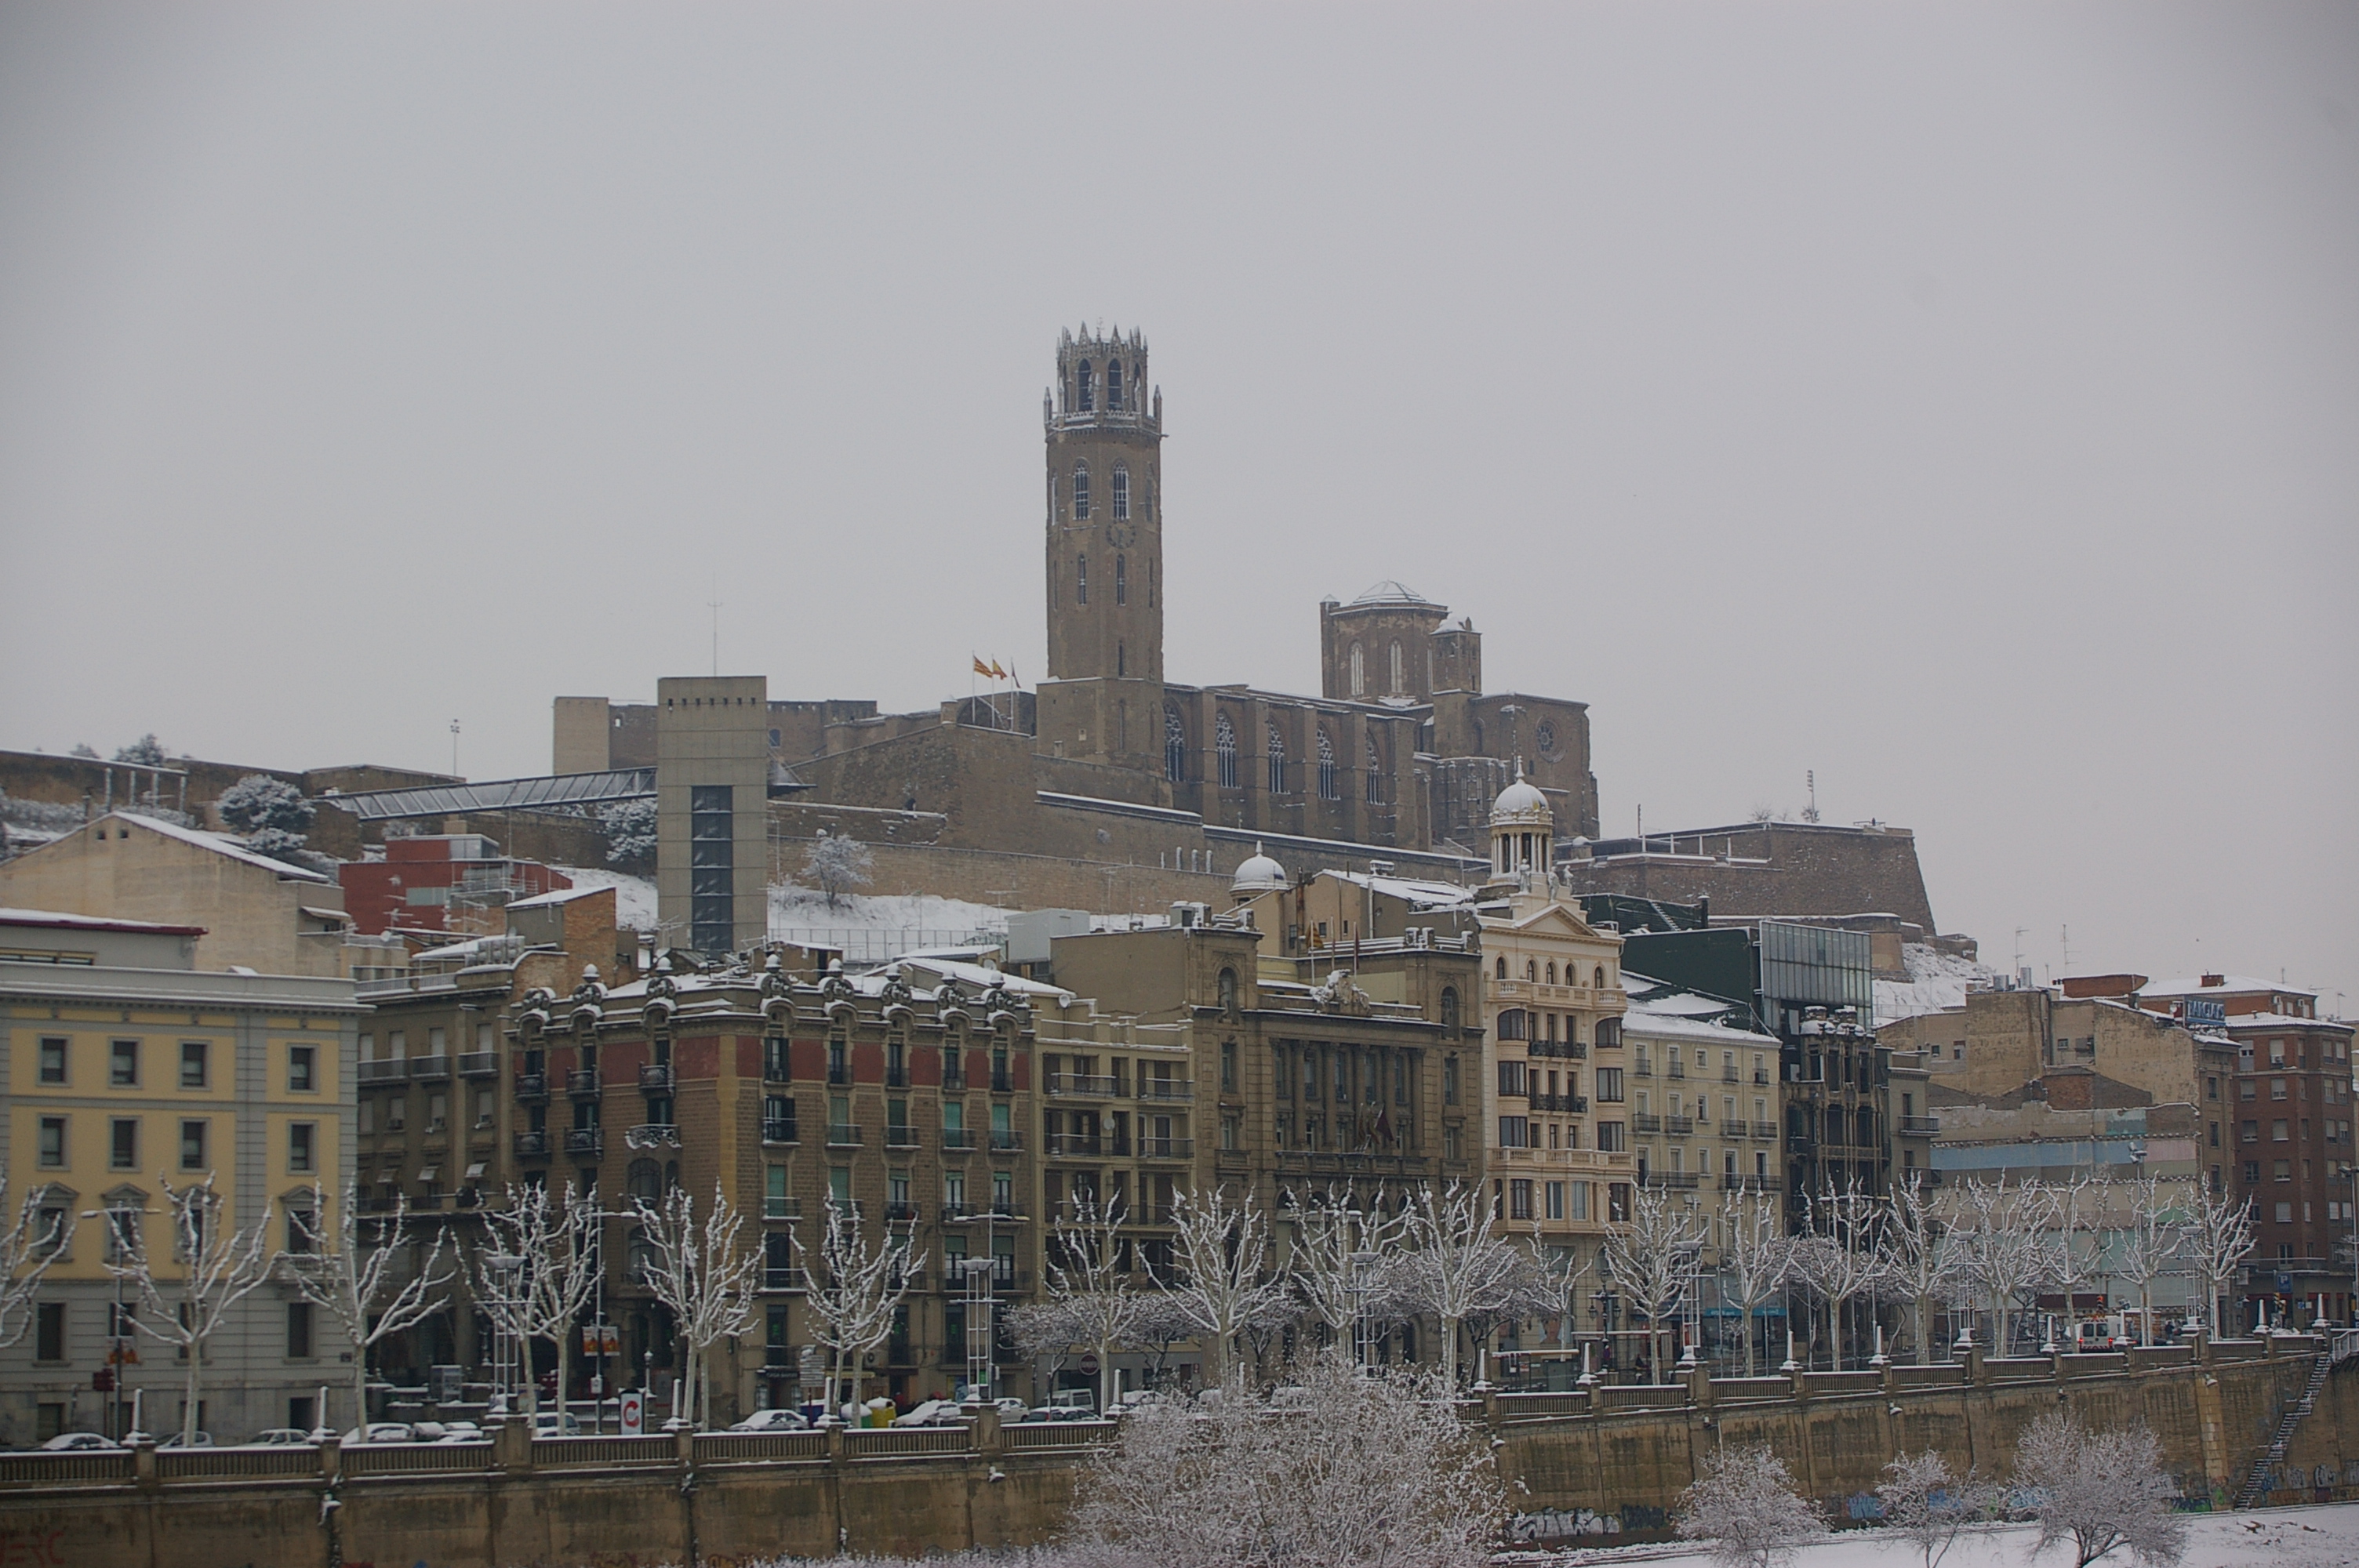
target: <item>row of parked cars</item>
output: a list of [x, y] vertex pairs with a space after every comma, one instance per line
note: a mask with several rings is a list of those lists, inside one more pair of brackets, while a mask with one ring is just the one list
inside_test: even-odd
[[[1057, 1403], [1030, 1408], [1013, 1397], [993, 1400], [1004, 1424], [1096, 1421], [1100, 1418], [1093, 1406], [1083, 1403]], [[886, 1422], [893, 1428], [960, 1426], [970, 1419], [966, 1407], [952, 1400], [929, 1400]], [[774, 1433], [812, 1430], [816, 1423], [801, 1411], [781, 1408], [758, 1411], [732, 1425], [731, 1431], [745, 1433]], [[1117, 1415], [1128, 1406], [1117, 1406]]]
[[[369, 1423], [365, 1431], [356, 1427], [341, 1434], [343, 1445], [417, 1444], [450, 1444], [490, 1442], [490, 1433], [471, 1421], [420, 1421], [412, 1422], [383, 1422]], [[216, 1444], [210, 1433], [200, 1431], [185, 1444], [180, 1433], [172, 1433], [157, 1442], [159, 1451], [183, 1448], [309, 1446], [316, 1444], [326, 1434], [292, 1428], [264, 1429], [245, 1444]], [[125, 1444], [95, 1433], [76, 1432], [59, 1434], [38, 1445], [42, 1452], [82, 1452], [123, 1449]], [[583, 1424], [573, 1413], [541, 1411], [535, 1416], [536, 1434], [542, 1437], [582, 1435]]]

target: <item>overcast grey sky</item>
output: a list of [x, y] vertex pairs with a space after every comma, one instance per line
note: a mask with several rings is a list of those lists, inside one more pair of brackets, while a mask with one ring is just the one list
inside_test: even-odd
[[1060, 324], [1142, 325], [1165, 397], [1170, 675], [1315, 691], [1316, 600], [1398, 577], [1486, 631], [1487, 683], [1588, 700], [1607, 832], [1713, 823], [1800, 804], [1810, 768], [1827, 817], [1914, 827], [1937, 915], [2000, 961], [2061, 964], [2166, 974], [2223, 966], [2359, 993], [2354, 907], [2354, 503], [2359, 503], [2359, 6], [2259, 5], [940, 7], [75, 5], [0, 6], [0, 746], [110, 749], [151, 728], [177, 751], [260, 764], [451, 764], [478, 778], [546, 770], [553, 694], [648, 697], [658, 675], [707, 670], [716, 597], [723, 668], [767, 674], [773, 693], [921, 707], [967, 690], [970, 651], [1040, 671], [1039, 398]]

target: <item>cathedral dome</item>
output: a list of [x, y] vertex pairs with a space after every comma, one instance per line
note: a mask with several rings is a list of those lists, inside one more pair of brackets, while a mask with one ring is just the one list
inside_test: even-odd
[[1492, 827], [1545, 826], [1552, 823], [1552, 811], [1542, 791], [1524, 779], [1519, 759], [1516, 781], [1495, 796], [1490, 819]]
[[1232, 885], [1232, 893], [1247, 894], [1283, 890], [1288, 885], [1286, 872], [1280, 864], [1262, 852], [1262, 846], [1257, 841], [1255, 854], [1240, 863], [1235, 871]]

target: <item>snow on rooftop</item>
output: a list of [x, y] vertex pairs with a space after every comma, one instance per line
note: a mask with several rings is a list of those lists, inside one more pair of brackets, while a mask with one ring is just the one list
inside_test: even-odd
[[203, 935], [205, 927], [174, 925], [33, 909], [0, 907], [0, 925], [67, 927], [126, 933], [168, 935]]
[[131, 823], [166, 837], [271, 871], [282, 879], [333, 885], [335, 879], [311, 870], [268, 857], [252, 849], [234, 836], [180, 827], [158, 818], [138, 814], [117, 812], [98, 820]]
[[[657, 889], [652, 880], [604, 869], [554, 865], [550, 867], [573, 881], [572, 895], [611, 887], [617, 892], [616, 922], [619, 928], [641, 932], [655, 931], [658, 923]], [[540, 899], [521, 901], [522, 904], [539, 903]]]
[[1878, 1026], [1902, 1019], [1963, 1008], [1968, 990], [1989, 988], [1998, 978], [1997, 972], [1975, 961], [1959, 957], [1925, 944], [1903, 944], [1903, 967], [1910, 978], [1906, 981], [1874, 980], [1873, 1025]]
[[1375, 892], [1400, 899], [1420, 908], [1449, 907], [1473, 904], [1474, 895], [1472, 890], [1455, 884], [1364, 873], [1330, 871], [1322, 873], [1361, 887], [1372, 887]]
[[1384, 579], [1374, 584], [1352, 601], [1353, 607], [1393, 604], [1408, 605], [1439, 609], [1444, 608], [1395, 579]]
[[524, 899], [512, 901], [503, 907], [512, 910], [560, 905], [603, 890], [603, 888], [577, 886], [569, 889], [558, 890]]
[[2169, 998], [2245, 992], [2270, 992], [2315, 998], [2320, 993], [2310, 989], [2244, 975], [2227, 974], [2215, 977], [2220, 983], [2207, 985], [2201, 976], [2153, 981], [2142, 988], [2140, 995], [2147, 998]]

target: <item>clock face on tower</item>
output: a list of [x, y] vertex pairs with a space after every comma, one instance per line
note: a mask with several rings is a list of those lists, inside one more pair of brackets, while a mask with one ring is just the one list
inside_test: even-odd
[[1107, 535], [1109, 544], [1118, 549], [1128, 549], [1136, 542], [1136, 532], [1129, 524], [1117, 523], [1108, 525]]

